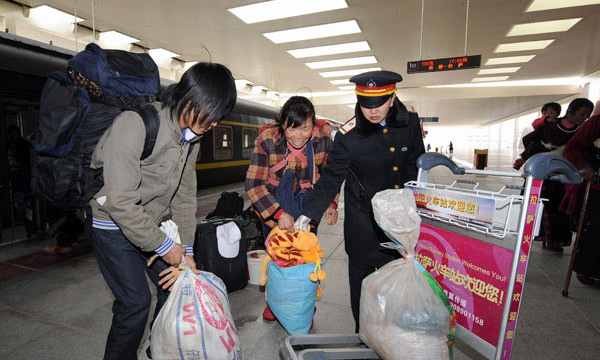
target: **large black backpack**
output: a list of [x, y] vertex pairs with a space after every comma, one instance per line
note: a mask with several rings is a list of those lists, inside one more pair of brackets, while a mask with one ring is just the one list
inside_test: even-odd
[[37, 153], [32, 172], [32, 189], [48, 203], [63, 210], [73, 210], [84, 207], [90, 199], [103, 185], [101, 171], [90, 169], [91, 156], [100, 138], [118, 115], [127, 110], [136, 111], [143, 119], [146, 129], [146, 137], [142, 160], [151, 154], [158, 133], [159, 119], [155, 108], [151, 104], [155, 99], [160, 83], [158, 69], [151, 57], [147, 54], [139, 54], [116, 50], [104, 50], [95, 44], [89, 43], [84, 50], [73, 57], [68, 63], [67, 72], [54, 72], [49, 75], [41, 95], [40, 106], [40, 129], [33, 140], [33, 146]]

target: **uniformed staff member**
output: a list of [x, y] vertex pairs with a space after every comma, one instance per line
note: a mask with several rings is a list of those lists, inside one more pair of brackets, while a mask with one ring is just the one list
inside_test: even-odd
[[371, 203], [371, 199], [375, 193], [387, 189], [401, 189], [404, 183], [417, 178], [416, 160], [425, 150], [418, 115], [408, 111], [405, 105], [395, 97], [396, 83], [403, 79], [399, 74], [389, 71], [373, 71], [354, 76], [350, 81], [356, 83], [357, 102], [355, 109], [355, 117], [344, 124], [336, 134], [333, 148], [329, 154], [327, 166], [323, 170], [322, 175], [304, 206], [302, 214], [295, 223], [296, 229], [305, 230], [311, 221], [320, 219], [345, 180], [345, 213], [344, 226], [345, 248], [349, 258], [349, 278], [352, 310], [358, 333], [361, 284], [363, 279], [378, 268], [395, 259], [400, 257], [397, 251], [383, 248], [380, 243], [390, 241], [375, 222]]

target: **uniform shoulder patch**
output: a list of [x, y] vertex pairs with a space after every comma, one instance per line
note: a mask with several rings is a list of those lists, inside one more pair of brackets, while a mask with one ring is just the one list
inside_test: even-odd
[[350, 131], [354, 129], [356, 126], [356, 118], [353, 118], [342, 125], [339, 130], [341, 133], [345, 135], [346, 134]]

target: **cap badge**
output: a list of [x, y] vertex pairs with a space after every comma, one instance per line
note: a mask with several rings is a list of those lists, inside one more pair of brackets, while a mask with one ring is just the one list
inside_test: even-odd
[[373, 88], [371, 87], [376, 87], [376, 84], [374, 80], [372, 79], [370, 79], [366, 84], [367, 86]]

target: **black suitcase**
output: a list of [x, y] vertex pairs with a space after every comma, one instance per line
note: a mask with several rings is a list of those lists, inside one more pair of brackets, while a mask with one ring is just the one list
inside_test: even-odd
[[225, 258], [219, 253], [217, 235], [217, 226], [225, 224], [233, 221], [240, 229], [240, 222], [236, 219], [225, 218], [205, 220], [198, 223], [196, 231], [194, 246], [194, 258], [198, 270], [210, 272], [222, 279], [226, 286], [229, 293], [246, 287], [248, 280], [247, 253], [248, 246], [246, 236], [242, 230], [239, 245], [239, 251], [236, 257], [232, 258]]

